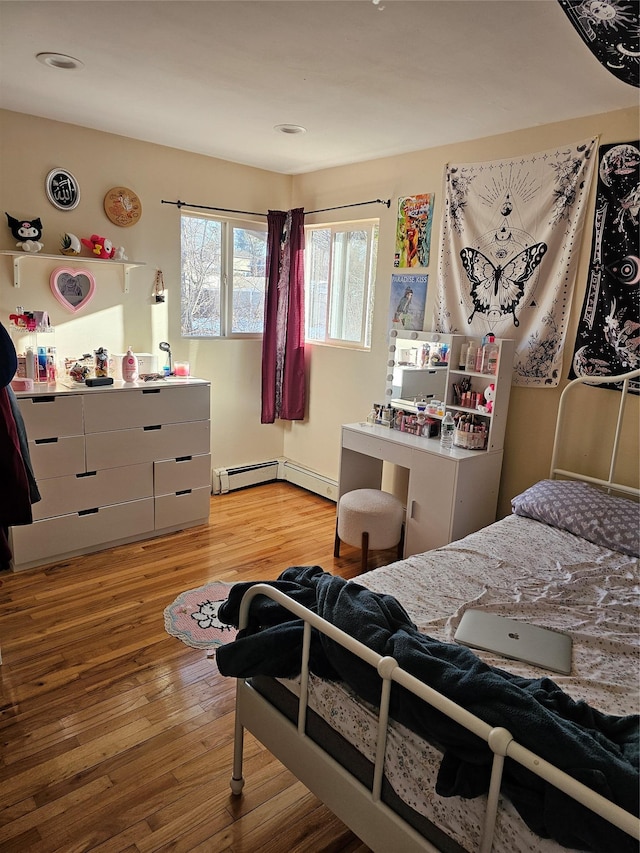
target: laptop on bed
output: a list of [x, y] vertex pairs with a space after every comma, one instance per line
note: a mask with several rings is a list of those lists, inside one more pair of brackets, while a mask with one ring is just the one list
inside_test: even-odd
[[572, 639], [569, 635], [481, 610], [470, 609], [465, 611], [454, 636], [456, 642], [474, 648], [495, 653], [510, 659], [519, 660], [549, 670], [563, 674], [571, 674]]

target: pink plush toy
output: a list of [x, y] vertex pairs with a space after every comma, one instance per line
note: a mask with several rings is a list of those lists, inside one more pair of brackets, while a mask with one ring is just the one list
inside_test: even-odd
[[93, 234], [89, 240], [82, 238], [82, 244], [88, 247], [98, 258], [105, 259], [109, 259], [113, 258], [116, 250], [112, 243], [108, 238]]
[[486, 413], [491, 413], [493, 409], [493, 404], [495, 397], [495, 385], [496, 384], [492, 383], [484, 389], [483, 395], [485, 399], [485, 405], [483, 408]]

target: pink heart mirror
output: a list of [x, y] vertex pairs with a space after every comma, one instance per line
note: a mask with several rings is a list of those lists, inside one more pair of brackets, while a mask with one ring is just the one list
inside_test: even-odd
[[50, 285], [54, 296], [63, 307], [75, 313], [85, 306], [93, 297], [95, 290], [95, 280], [93, 275], [85, 270], [73, 270], [68, 268], [60, 267], [51, 272]]

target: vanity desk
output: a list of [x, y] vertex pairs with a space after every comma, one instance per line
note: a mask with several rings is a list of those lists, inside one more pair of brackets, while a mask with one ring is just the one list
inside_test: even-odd
[[408, 469], [408, 488], [406, 506], [404, 557], [443, 546], [495, 521], [503, 450], [479, 452], [455, 447], [450, 450], [441, 450], [438, 438], [427, 439], [381, 426], [364, 423], [355, 423], [342, 426], [339, 486], [339, 497], [351, 490], [362, 488], [381, 488], [384, 461]]
[[[470, 336], [392, 330], [390, 335], [386, 393], [387, 402], [393, 410], [416, 411], [416, 400], [439, 400], [441, 412], [450, 411], [454, 418], [468, 419], [480, 425], [484, 439], [480, 449], [467, 449], [464, 439], [469, 433], [454, 434], [454, 448], [442, 450], [438, 437], [431, 438], [376, 423], [354, 423], [341, 426], [339, 497], [354, 489], [366, 488], [381, 489], [384, 462], [403, 467], [408, 473], [404, 545], [404, 557], [440, 547], [495, 522], [503, 456], [503, 449], [512, 374], [514, 341], [497, 339], [492, 345], [495, 362], [489, 374], [482, 364], [465, 364], [466, 348], [479, 345], [480, 341]], [[474, 406], [460, 393], [466, 388], [477, 400], [490, 383], [493, 387], [494, 402], [490, 408]]]

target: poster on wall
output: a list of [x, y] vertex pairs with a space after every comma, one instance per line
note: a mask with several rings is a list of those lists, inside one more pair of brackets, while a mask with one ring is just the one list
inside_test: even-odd
[[391, 279], [390, 316], [390, 329], [418, 331], [423, 331], [428, 279], [428, 274], [392, 274]]
[[434, 195], [430, 193], [398, 198], [398, 211], [396, 233], [396, 245], [394, 257], [394, 268], [428, 267], [430, 258], [430, 248]]
[[437, 294], [432, 327], [438, 332], [483, 336], [489, 333], [515, 342], [513, 383], [529, 387], [553, 387], [559, 384], [570, 307], [579, 256], [580, 240], [596, 157], [597, 138], [511, 159], [465, 164], [447, 164], [445, 177], [446, 183]]
[[[640, 367], [640, 140], [635, 142], [603, 145], [599, 148], [598, 182], [587, 287], [577, 332], [572, 363], [569, 377], [621, 374]], [[636, 392], [640, 384], [635, 382]]]

